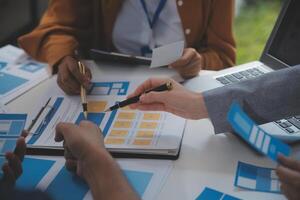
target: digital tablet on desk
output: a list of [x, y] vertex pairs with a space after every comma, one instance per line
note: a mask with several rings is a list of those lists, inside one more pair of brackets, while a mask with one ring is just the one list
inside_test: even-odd
[[136, 56], [119, 53], [113, 52], [109, 52], [96, 49], [91, 49], [90, 51], [90, 55], [93, 60], [100, 61], [108, 61], [122, 63], [126, 64], [143, 65], [150, 65], [151, 63], [151, 58], [144, 57], [140, 56]]

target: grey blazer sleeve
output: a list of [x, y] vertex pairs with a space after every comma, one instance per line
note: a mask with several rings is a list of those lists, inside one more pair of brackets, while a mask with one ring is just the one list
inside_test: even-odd
[[227, 115], [230, 106], [233, 101], [237, 101], [250, 116], [259, 124], [269, 122], [290, 116], [296, 115], [300, 114], [300, 64], [291, 68], [288, 68], [268, 73], [257, 78], [234, 84], [214, 89], [203, 93], [204, 98], [208, 113], [214, 127], [216, 133], [223, 133], [233, 131], [227, 121]]

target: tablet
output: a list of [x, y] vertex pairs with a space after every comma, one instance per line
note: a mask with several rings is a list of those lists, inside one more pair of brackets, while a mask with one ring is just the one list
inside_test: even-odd
[[98, 61], [108, 61], [121, 63], [135, 65], [150, 65], [151, 63], [151, 58], [144, 57], [140, 56], [134, 56], [120, 53], [112, 52], [108, 52], [96, 49], [91, 49], [90, 51], [90, 55], [93, 60]]

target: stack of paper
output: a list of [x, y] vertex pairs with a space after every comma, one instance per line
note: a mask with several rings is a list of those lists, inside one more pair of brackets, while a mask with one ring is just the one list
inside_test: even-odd
[[[175, 159], [178, 157], [184, 130], [186, 120], [166, 112], [144, 112], [136, 110], [132, 110], [127, 107], [107, 113], [102, 112], [117, 102], [125, 99], [128, 91], [133, 89], [131, 81], [121, 81], [99, 82], [94, 82], [88, 97], [88, 120], [93, 122], [100, 127], [103, 132], [105, 145], [110, 152], [131, 156], [162, 156]], [[27, 139], [27, 143], [30, 148], [55, 149], [62, 149], [62, 143], [58, 143], [54, 141], [55, 132], [55, 128], [58, 122], [69, 122], [79, 124], [84, 118], [82, 111], [82, 106], [79, 97], [56, 96], [52, 96], [43, 109], [29, 132], [33, 133]]]
[[44, 80], [50, 77], [50, 75], [47, 70], [47, 65], [32, 60], [28, 57], [24, 51], [14, 46], [9, 45], [4, 47], [0, 48], [0, 101], [5, 104], [17, 97], [38, 84]]

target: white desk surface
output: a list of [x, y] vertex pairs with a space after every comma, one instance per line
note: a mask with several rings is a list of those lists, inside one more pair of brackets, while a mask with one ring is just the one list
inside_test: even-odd
[[[263, 199], [285, 199], [282, 195], [258, 192], [251, 192], [234, 188], [234, 180], [237, 162], [241, 161], [268, 167], [275, 167], [275, 164], [265, 158], [258, 155], [232, 134], [226, 134], [215, 135], [211, 124], [208, 119], [194, 121], [188, 120], [182, 145], [180, 158], [174, 162], [174, 167], [159, 195], [157, 199], [195, 199], [206, 186], [216, 189], [243, 199], [254, 199], [258, 200]], [[127, 78], [135, 77], [144, 78], [155, 76], [172, 76], [176, 74], [168, 69], [150, 69], [143, 67], [131, 67], [130, 70], [126, 67], [109, 66], [108, 64], [98, 64], [98, 67], [91, 67], [93, 72], [94, 77], [105, 75], [107, 77], [117, 74]], [[58, 87], [55, 86], [56, 76], [51, 79], [47, 80], [23, 95], [8, 104], [8, 109], [12, 112], [22, 112], [29, 113], [29, 118], [33, 116], [32, 109], [36, 104], [42, 94], [50, 88]], [[199, 74], [202, 76], [213, 72], [204, 71]]]

